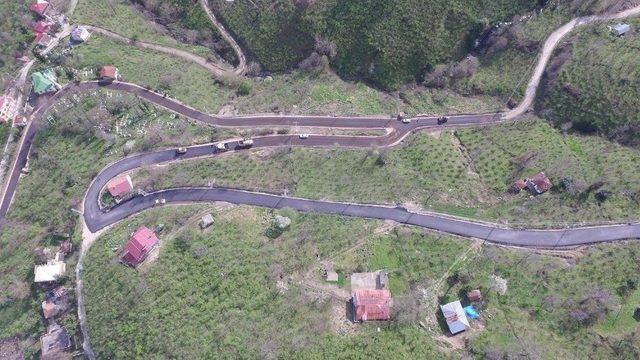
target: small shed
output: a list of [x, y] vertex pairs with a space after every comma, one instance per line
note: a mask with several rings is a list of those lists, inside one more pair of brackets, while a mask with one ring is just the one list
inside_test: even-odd
[[100, 80], [100, 81], [105, 82], [111, 82], [117, 80], [118, 76], [118, 69], [114, 66], [103, 66], [100, 70], [99, 74]]
[[527, 187], [525, 180], [521, 179], [518, 179], [513, 185], [511, 189], [512, 192], [514, 193], [518, 193]]
[[546, 192], [551, 189], [552, 183], [549, 179], [544, 172], [540, 172], [530, 179], [527, 179], [526, 182], [527, 186], [532, 193], [536, 195], [539, 195]]
[[389, 290], [361, 289], [354, 292], [352, 296], [352, 300], [354, 321], [389, 320], [390, 316], [391, 296]]
[[476, 289], [472, 290], [467, 293], [467, 298], [470, 300], [468, 301], [474, 302], [481, 301], [482, 299], [482, 295], [480, 290], [479, 289]]
[[144, 260], [150, 251], [159, 241], [159, 240], [153, 231], [146, 227], [142, 226], [132, 234], [129, 241], [125, 246], [124, 254], [122, 258], [122, 261], [132, 266], [136, 266]]
[[459, 300], [440, 306], [440, 307], [447, 324], [452, 335], [459, 333], [468, 329], [470, 325], [464, 310]]
[[201, 218], [200, 227], [203, 229], [207, 228], [212, 225], [213, 225], [214, 221], [214, 218], [212, 214], [210, 213], [208, 213]]
[[276, 223], [279, 229], [285, 229], [290, 226], [291, 222], [291, 219], [287, 217], [278, 215], [276, 215], [275, 218]]
[[613, 33], [617, 36], [622, 36], [629, 32], [631, 29], [630, 25], [628, 24], [624, 24], [620, 23], [610, 28]]
[[333, 270], [333, 265], [329, 263], [325, 265], [325, 280], [328, 282], [336, 282], [339, 280], [339, 276], [337, 272]]
[[107, 184], [107, 188], [110, 194], [114, 197], [120, 197], [127, 194], [133, 190], [133, 186], [132, 181], [130, 175], [127, 175], [119, 177], [113, 179]]
[[47, 264], [43, 265], [39, 265], [35, 266], [34, 273], [34, 280], [36, 283], [49, 282], [53, 282], [65, 274], [66, 268], [65, 263], [60, 261], [50, 260]]

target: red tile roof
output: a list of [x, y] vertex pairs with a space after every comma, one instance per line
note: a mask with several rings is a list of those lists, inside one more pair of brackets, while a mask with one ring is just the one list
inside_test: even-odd
[[139, 264], [146, 256], [151, 249], [159, 240], [153, 231], [146, 227], [142, 226], [132, 234], [132, 236], [125, 247], [125, 254], [122, 258], [123, 261], [133, 266]]
[[103, 66], [100, 71], [100, 77], [103, 78], [107, 78], [116, 79], [117, 75], [117, 68], [114, 66]]
[[470, 300], [468, 301], [476, 302], [474, 301], [479, 301], [482, 299], [482, 295], [480, 290], [478, 289], [474, 289], [467, 293], [467, 298]]
[[115, 178], [108, 183], [107, 187], [110, 194], [115, 197], [121, 196], [126, 194], [133, 190], [132, 182], [130, 176], [126, 175], [121, 177]]
[[539, 194], [541, 194], [551, 189], [552, 185], [550, 180], [543, 171], [537, 174], [531, 179], [529, 179], [528, 184], [530, 186]]
[[36, 37], [37, 44], [44, 47], [49, 46], [49, 45], [54, 38], [49, 35], [45, 33], [38, 33]]
[[390, 307], [391, 295], [389, 290], [360, 289], [355, 291], [352, 298], [354, 310], [354, 317], [355, 321], [386, 320], [390, 319]]
[[50, 24], [47, 23], [47, 22], [41, 20], [37, 22], [36, 22], [33, 27], [34, 31], [38, 33], [47, 33], [50, 29]]
[[44, 1], [42, 2], [37, 2], [32, 4], [29, 9], [34, 12], [41, 16], [43, 16], [45, 12], [49, 5], [49, 3]]

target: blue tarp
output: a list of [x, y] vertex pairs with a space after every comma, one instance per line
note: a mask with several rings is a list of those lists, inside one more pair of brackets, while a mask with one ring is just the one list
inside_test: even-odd
[[479, 317], [479, 315], [475, 308], [474, 309], [473, 305], [468, 305], [470, 306], [464, 307], [464, 310], [467, 316], [472, 319], [478, 319]]

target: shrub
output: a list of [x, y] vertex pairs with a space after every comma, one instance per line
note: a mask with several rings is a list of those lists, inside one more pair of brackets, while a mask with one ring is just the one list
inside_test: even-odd
[[243, 82], [238, 86], [237, 93], [238, 95], [243, 96], [249, 95], [251, 91], [251, 85], [247, 82]]

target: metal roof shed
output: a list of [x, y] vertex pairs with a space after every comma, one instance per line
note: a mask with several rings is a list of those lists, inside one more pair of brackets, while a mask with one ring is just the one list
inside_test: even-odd
[[465, 330], [470, 327], [470, 325], [460, 301], [455, 301], [449, 303], [445, 305], [441, 305], [441, 310], [445, 318], [451, 334], [456, 334]]
[[625, 34], [631, 30], [631, 28], [629, 24], [625, 24], [619, 23], [621, 24], [616, 24], [616, 25], [612, 27], [612, 31], [618, 36], [621, 36]]

